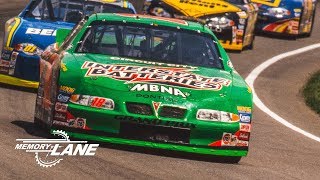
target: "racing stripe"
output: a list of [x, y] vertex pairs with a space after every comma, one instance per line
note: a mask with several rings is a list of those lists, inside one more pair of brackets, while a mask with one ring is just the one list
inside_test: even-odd
[[20, 18], [15, 18], [15, 23], [13, 27], [11, 29], [9, 33], [6, 45], [6, 47], [10, 47], [12, 39], [13, 39], [13, 36], [18, 28], [21, 22]]

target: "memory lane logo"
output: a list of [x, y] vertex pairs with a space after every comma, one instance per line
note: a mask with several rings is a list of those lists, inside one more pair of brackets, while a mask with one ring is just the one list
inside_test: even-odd
[[62, 156], [94, 156], [99, 144], [87, 144], [87, 141], [70, 141], [69, 137], [66, 132], [59, 130], [54, 130], [52, 133], [53, 135], [62, 137], [59, 139], [16, 139], [19, 143], [15, 145], [15, 149], [21, 150], [25, 150], [26, 152], [35, 153], [35, 159], [37, 163], [42, 167], [50, 167], [54, 166], [63, 160]]

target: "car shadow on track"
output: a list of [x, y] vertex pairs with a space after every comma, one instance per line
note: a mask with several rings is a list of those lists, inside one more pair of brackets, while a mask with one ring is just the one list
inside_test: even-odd
[[30, 135], [35, 136], [39, 138], [48, 138], [53, 137], [50, 134], [36, 127], [33, 122], [26, 121], [20, 120], [15, 120], [10, 123], [21, 128], [25, 130], [25, 132], [29, 134]]
[[258, 36], [274, 39], [287, 40], [291, 41], [289, 40], [293, 41], [298, 40], [296, 39], [301, 38], [304, 36], [300, 35], [302, 36], [289, 35], [285, 35], [277, 33], [264, 33], [258, 32], [257, 31], [256, 36]]
[[[89, 143], [95, 143], [99, 144], [99, 148], [112, 149], [131, 152], [142, 154], [146, 154], [158, 156], [162, 156], [174, 158], [179, 159], [184, 159], [191, 160], [208, 162], [217, 163], [234, 164], [236, 163], [234, 159], [234, 158], [229, 157], [213, 156], [194, 154], [182, 152], [173, 151], [167, 150], [157, 149], [142, 147], [131, 146], [105, 143], [92, 141], [89, 141]], [[25, 130], [25, 132], [37, 138], [44, 138], [48, 139], [53, 138], [53, 135], [51, 135], [47, 132], [36, 127], [33, 122], [31, 122], [20, 120], [16, 120], [11, 122], [13, 124]], [[80, 140], [78, 139], [70, 138], [72, 139], [70, 140]]]
[[22, 87], [10, 85], [6, 84], [0, 83], [0, 87], [3, 88], [9, 89], [12, 90], [22, 91], [32, 93], [37, 93], [37, 89], [31, 88]]

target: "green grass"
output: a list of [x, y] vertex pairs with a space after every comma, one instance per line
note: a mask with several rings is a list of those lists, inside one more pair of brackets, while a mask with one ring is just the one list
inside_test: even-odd
[[311, 77], [308, 81], [305, 87], [304, 86], [303, 94], [307, 105], [309, 106], [315, 111], [319, 114], [320, 114], [320, 70], [313, 75]]

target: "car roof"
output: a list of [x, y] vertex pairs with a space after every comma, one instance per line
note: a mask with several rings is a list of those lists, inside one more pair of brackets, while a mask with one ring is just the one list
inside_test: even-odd
[[131, 23], [148, 24], [148, 25], [152, 24], [156, 26], [162, 26], [178, 28], [188, 30], [198, 31], [204, 33], [212, 34], [212, 32], [207, 28], [203, 25], [199, 23], [188, 21], [180, 19], [171, 18], [167, 18], [155, 16], [145, 15], [135, 14], [115, 13], [96, 13], [98, 14], [94, 14], [89, 17], [89, 21], [94, 21], [98, 20], [105, 21], [114, 21]]

